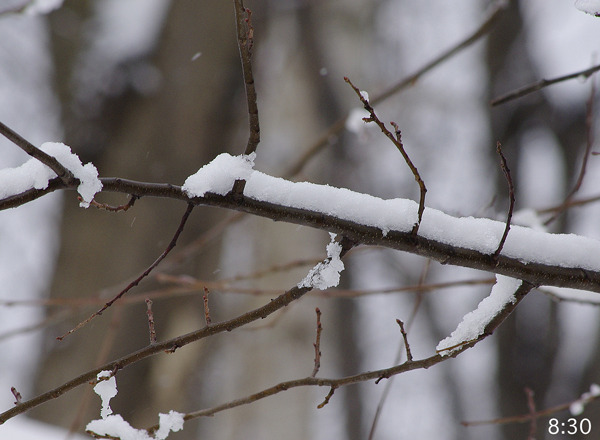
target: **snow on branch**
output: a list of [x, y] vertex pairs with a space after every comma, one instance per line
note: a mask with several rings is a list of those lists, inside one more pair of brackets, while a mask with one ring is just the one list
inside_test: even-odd
[[344, 264], [341, 260], [340, 255], [342, 251], [342, 245], [334, 241], [336, 234], [330, 232], [331, 241], [327, 246], [327, 259], [324, 261], [319, 263], [310, 270], [308, 274], [297, 286], [300, 288], [306, 287], [311, 288], [317, 288], [321, 290], [325, 290], [338, 285], [340, 280], [340, 273], [344, 268]]
[[166, 439], [171, 431], [175, 432], [182, 430], [184, 422], [183, 414], [171, 410], [168, 414], [159, 414], [160, 426], [152, 438], [146, 430], [139, 430], [134, 428], [119, 415], [114, 415], [109, 403], [111, 399], [117, 395], [116, 379], [111, 371], [103, 371], [97, 374], [98, 382], [93, 389], [102, 400], [101, 419], [90, 421], [86, 427], [86, 431], [90, 434], [98, 438], [118, 438], [122, 440], [162, 440]]
[[505, 309], [508, 304], [515, 304], [517, 300], [515, 293], [522, 286], [522, 281], [504, 276], [496, 275], [496, 282], [491, 291], [490, 295], [480, 302], [477, 309], [464, 316], [462, 321], [451, 335], [440, 342], [436, 348], [436, 351], [444, 356], [449, 355], [458, 350], [465, 344], [477, 339], [484, 334], [490, 323]]
[[[87, 208], [93, 199], [95, 194], [102, 190], [102, 184], [98, 178], [98, 172], [94, 165], [90, 163], [83, 165], [78, 156], [71, 152], [71, 148], [61, 143], [48, 142], [43, 144], [39, 150], [56, 161], [73, 175], [79, 182], [77, 189], [82, 199], [80, 206]], [[44, 190], [48, 187], [50, 180], [57, 177], [57, 173], [47, 165], [43, 163], [37, 157], [29, 160], [19, 167], [15, 168], [8, 168], [0, 170], [0, 199], [5, 199], [32, 189]]]

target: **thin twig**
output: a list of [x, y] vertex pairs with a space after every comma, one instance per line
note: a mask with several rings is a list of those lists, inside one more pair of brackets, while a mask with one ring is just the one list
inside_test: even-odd
[[205, 322], [207, 326], [211, 324], [211, 321], [209, 307], [208, 300], [209, 290], [205, 285], [204, 290], [203, 300], [204, 306]]
[[600, 65], [597, 65], [590, 68], [577, 72], [548, 80], [544, 79], [530, 85], [523, 87], [494, 99], [490, 103], [491, 106], [497, 106], [522, 97], [534, 92], [541, 90], [541, 89], [554, 84], [581, 77], [588, 78], [600, 69]]
[[[99, 203], [94, 200], [90, 201], [90, 206], [94, 206], [98, 209], [106, 210], [111, 212], [115, 212], [126, 211], [130, 208], [134, 206], [135, 201], [140, 197], [132, 195], [128, 203], [123, 205], [113, 206], [103, 203]], [[79, 195], [78, 200], [80, 201], [84, 200]]]
[[240, 55], [245, 86], [249, 119], [249, 131], [250, 131], [245, 153], [247, 155], [255, 151], [260, 141], [260, 130], [257, 101], [251, 61], [254, 30], [250, 19], [251, 11], [243, 6], [243, 0], [234, 0], [238, 46]]
[[54, 157], [48, 154], [36, 147], [20, 135], [1, 122], [0, 123], [0, 133], [31, 156], [47, 166], [54, 171], [65, 186], [73, 186], [79, 182], [72, 173], [72, 172], [65, 167]]
[[18, 405], [22, 403], [22, 397], [20, 393], [15, 387], [11, 387], [11, 392], [15, 398], [15, 402], [13, 403], [16, 405]]
[[152, 309], [152, 305], [153, 303], [148, 297], [145, 301], [147, 305], [147, 314], [148, 318], [149, 330], [150, 344], [152, 345], [156, 344], [157, 340], [155, 328], [154, 317]]
[[134, 287], [138, 285], [141, 280], [150, 274], [155, 267], [161, 262], [176, 245], [178, 239], [194, 207], [194, 204], [189, 203], [185, 212], [181, 220], [180, 224], [171, 241], [163, 253], [137, 278], [133, 281], [125, 288], [118, 293], [114, 298], [109, 301], [100, 309], [94, 313], [88, 318], [66, 333], [56, 338], [57, 340], [61, 340], [68, 335], [82, 327], [97, 316], [100, 315], [114, 303], [118, 300], [126, 293]]
[[496, 262], [500, 254], [507, 238], [510, 228], [514, 207], [515, 202], [515, 198], [514, 187], [511, 175], [507, 163], [505, 156], [503, 155], [500, 142], [497, 142], [496, 149], [501, 159], [500, 164], [502, 170], [504, 174], [508, 184], [509, 192], [509, 206], [505, 228], [503, 235], [497, 248], [492, 257]]
[[335, 386], [331, 386], [330, 390], [326, 397], [325, 397], [324, 401], [317, 406], [318, 409], [322, 409], [324, 406], [328, 404], [335, 391], [337, 387]]
[[370, 116], [369, 118], [362, 118], [366, 122], [375, 122], [387, 138], [390, 139], [400, 152], [411, 171], [420, 189], [420, 196], [418, 212], [418, 219], [413, 228], [412, 234], [416, 236], [421, 222], [425, 206], [425, 197], [427, 189], [416, 167], [406, 152], [402, 143], [400, 130], [395, 122], [390, 122], [396, 132], [393, 134], [389, 131], [385, 125], [377, 116], [373, 108], [366, 97], [364, 92], [361, 92], [351, 81], [348, 77], [344, 77], [344, 79], [353, 89], [361, 101], [365, 109], [369, 112]]
[[[398, 93], [414, 85], [422, 76], [461, 51], [470, 46], [491, 31], [502, 13], [506, 8], [505, 2], [499, 0], [492, 8], [491, 12], [482, 24], [470, 35], [453, 46], [413, 73], [405, 77], [371, 100], [373, 105], [377, 105]], [[349, 113], [346, 113], [330, 126], [305, 152], [293, 167], [284, 174], [285, 177], [290, 178], [298, 174], [314, 156], [330, 143], [331, 139], [335, 138], [344, 128]]]
[[311, 377], [316, 377], [317, 374], [320, 368], [321, 351], [320, 350], [320, 341], [322, 329], [321, 320], [320, 322], [321, 313], [320, 309], [316, 308], [317, 321], [316, 338], [316, 342], [313, 344], [315, 351], [314, 368]]
[[95, 380], [97, 374], [102, 371], [117, 371], [148, 357], [168, 351], [172, 352], [179, 348], [199, 340], [225, 332], [229, 332], [255, 321], [265, 318], [302, 297], [312, 289], [308, 287], [299, 288], [295, 286], [267, 303], [263, 306], [240, 315], [232, 319], [208, 326], [198, 330], [166, 341], [151, 345], [113, 361], [97, 367], [49, 391], [22, 403], [0, 414], [0, 426], [8, 420], [41, 404], [56, 398], [77, 387]]
[[405, 330], [403, 322], [399, 319], [396, 319], [397, 324], [400, 326], [400, 329], [404, 342], [405, 349], [408, 361], [412, 361], [413, 359], [411, 352], [407, 334]]
[[[536, 407], [534, 399], [534, 391], [530, 388], [526, 386], [525, 391], [526, 394], [529, 412], [531, 414], [536, 414]], [[535, 440], [535, 435], [537, 428], [537, 417], [532, 417], [530, 421], [530, 429], [527, 440]]]
[[[516, 303], [508, 303], [488, 324], [485, 328], [484, 333], [477, 338], [461, 345], [459, 349], [446, 356], [438, 354], [419, 360], [407, 361], [401, 364], [385, 369], [365, 372], [336, 379], [329, 379], [310, 377], [283, 382], [254, 394], [206, 409], [185, 414], [184, 421], [188, 421], [200, 417], [212, 416], [219, 412], [255, 402], [265, 398], [293, 388], [305, 386], [330, 386], [330, 391], [318, 408], [324, 407], [329, 401], [337, 388], [366, 381], [387, 379], [399, 374], [418, 369], [425, 369], [451, 358], [453, 358], [492, 334], [497, 327], [508, 317], [533, 286], [524, 282], [515, 293]], [[147, 429], [149, 433], [156, 432], [158, 425]], [[0, 422], [3, 420], [0, 414]]]

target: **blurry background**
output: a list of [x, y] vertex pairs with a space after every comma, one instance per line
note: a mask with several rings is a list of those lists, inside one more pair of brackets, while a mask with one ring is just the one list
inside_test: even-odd
[[[209, 287], [212, 322], [255, 308], [296, 284], [325, 253], [327, 233], [203, 207], [196, 208], [174, 252], [152, 276], [92, 323], [58, 343], [55, 338], [79, 323], [150, 265], [170, 242], [186, 206], [173, 200], [141, 199], [126, 213], [80, 208], [73, 192], [54, 195], [0, 214], [0, 400], [4, 409], [13, 405], [12, 385], [27, 399], [55, 387], [93, 367], [147, 345], [148, 335], [145, 298], [152, 298], [158, 338], [164, 340], [204, 326], [203, 286]], [[247, 136], [247, 115], [231, 0], [65, 0], [63, 6], [43, 16], [4, 12], [0, 18], [0, 120], [33, 142], [64, 141], [86, 162], [93, 161], [101, 175], [178, 184], [221, 152], [243, 153]], [[600, 20], [576, 10], [570, 0], [511, 0], [491, 33], [375, 108], [382, 121], [397, 121], [407, 151], [427, 184], [427, 205], [457, 216], [506, 217], [508, 190], [494, 147], [500, 140], [515, 182], [518, 214], [513, 221], [540, 228], [549, 215], [539, 211], [560, 204], [576, 181], [586, 144], [586, 104], [591, 94], [591, 81], [572, 80], [493, 109], [488, 104], [492, 98], [532, 82], [582, 70], [594, 64], [600, 41]], [[247, 0], [255, 32], [253, 61], [262, 133], [255, 168], [273, 175], [345, 187], [385, 198], [418, 198], [418, 187], [396, 148], [372, 125], [349, 123], [300, 169], [296, 167], [330, 125], [360, 104], [342, 76], [375, 97], [475, 31], [489, 15], [491, 2], [427, 0]], [[413, 356], [425, 358], [490, 291], [489, 274], [441, 265], [391, 250], [364, 247], [348, 254], [338, 290], [314, 293], [261, 322], [138, 363], [120, 372], [113, 409], [139, 429], [156, 424], [158, 412], [198, 410], [251, 394], [285, 380], [308, 376], [313, 370], [316, 306], [323, 312], [321, 377], [337, 377], [390, 366], [404, 357], [396, 317], [407, 323]], [[377, 385], [371, 382], [338, 389], [328, 405], [317, 411], [328, 389], [301, 388], [190, 423], [172, 439], [526, 439], [529, 424], [464, 427], [459, 423], [528, 413], [525, 388], [533, 389], [538, 409], [574, 400], [599, 380], [598, 309], [592, 305], [556, 301], [546, 293], [533, 291], [495, 335], [459, 357], [424, 371], [413, 371]], [[80, 387], [34, 410], [27, 416], [77, 433], [99, 415], [100, 402], [89, 387]], [[548, 226], [551, 232], [571, 232], [599, 238], [600, 205], [591, 203], [572, 209]], [[597, 156], [591, 156], [579, 198], [597, 196], [600, 177]], [[9, 142], [0, 138], [1, 167], [16, 167], [28, 157]], [[17, 438], [8, 428], [33, 424], [23, 417], [0, 427], [0, 439]], [[598, 404], [589, 405], [583, 414], [597, 431], [600, 426]], [[101, 194], [98, 202], [125, 204], [127, 197]], [[597, 296], [551, 289], [554, 294], [594, 300]], [[427, 285], [481, 280], [480, 284], [432, 288]], [[547, 419], [539, 419], [537, 439], [547, 437]], [[26, 1], [10, 0], [0, 11], [11, 11]]]

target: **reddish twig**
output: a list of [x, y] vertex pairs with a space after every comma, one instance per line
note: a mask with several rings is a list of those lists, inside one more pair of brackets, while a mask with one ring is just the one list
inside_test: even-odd
[[11, 392], [15, 398], [15, 400], [14, 404], [17, 405], [21, 404], [22, 400], [22, 397], [20, 393], [15, 387], [11, 387]]
[[[526, 386], [525, 391], [526, 394], [529, 412], [531, 414], [536, 414], [536, 407], [534, 399], [534, 391]], [[535, 440], [535, 435], [537, 428], [537, 417], [532, 417], [530, 421], [530, 431], [527, 440]]]
[[[112, 212], [126, 211], [133, 206], [135, 202], [139, 197], [134, 195], [132, 195], [128, 203], [123, 205], [113, 206], [103, 203], [99, 203], [94, 200], [90, 201], [90, 206], [94, 206], [94, 207]], [[81, 201], [83, 200], [81, 196], [78, 196], [78, 200]]]
[[405, 330], [403, 322], [399, 319], [396, 319], [397, 324], [399, 325], [402, 336], [404, 341], [405, 349], [408, 361], [412, 361], [413, 359], [410, 347], [408, 340], [407, 334]]
[[515, 199], [514, 187], [511, 175], [507, 163], [505, 156], [503, 155], [500, 142], [497, 142], [496, 149], [501, 159], [500, 164], [502, 170], [504, 174], [508, 184], [509, 192], [509, 206], [505, 228], [505, 229], [499, 244], [492, 258], [497, 261], [503, 247], [507, 238], [510, 228], [511, 221], [514, 209]]
[[320, 350], [320, 341], [322, 329], [321, 320], [320, 322], [321, 313], [320, 309], [316, 308], [317, 321], [316, 338], [316, 342], [313, 344], [315, 351], [314, 368], [311, 377], [316, 377], [317, 374], [320, 368], [321, 351]]
[[56, 339], [60, 340], [77, 330], [101, 314], [130, 290], [134, 287], [138, 285], [140, 281], [150, 274], [155, 267], [163, 260], [176, 245], [178, 239], [194, 207], [194, 204], [189, 203], [178, 228], [173, 238], [163, 253], [137, 278], [133, 281], [125, 288], [118, 293], [114, 298], [109, 301], [100, 309], [94, 313], [87, 319], [83, 321], [63, 335], [56, 338]]
[[205, 294], [203, 295], [204, 309], [205, 318], [205, 322], [207, 326], [211, 324], [211, 320], [210, 316], [208, 300], [209, 290], [206, 286], [204, 289]]
[[145, 301], [147, 305], [147, 312], [149, 328], [150, 344], [152, 345], [156, 344], [157, 340], [155, 328], [154, 317], [152, 309], [152, 305], [153, 303], [150, 299], [146, 299]]
[[364, 107], [369, 113], [371, 117], [362, 119], [366, 122], [375, 122], [384, 134], [398, 149], [413, 174], [414, 177], [420, 188], [420, 196], [418, 212], [418, 219], [413, 228], [412, 233], [413, 235], [417, 235], [419, 225], [420, 225], [425, 206], [425, 197], [427, 189], [416, 167], [406, 152], [401, 141], [401, 133], [396, 123], [392, 122], [391, 123], [396, 133], [392, 134], [385, 125], [377, 116], [374, 110], [364, 92], [362, 92], [351, 82], [349, 78], [345, 77], [343, 78], [353, 89], [361, 101]]

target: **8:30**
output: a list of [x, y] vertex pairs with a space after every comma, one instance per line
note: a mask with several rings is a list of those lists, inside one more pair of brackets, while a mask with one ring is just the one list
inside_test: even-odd
[[569, 418], [565, 424], [565, 422], [561, 422], [556, 418], [551, 418], [549, 421], [548, 433], [552, 435], [561, 434], [576, 435], [574, 434], [580, 433], [586, 435], [590, 433], [592, 429], [591, 421], [585, 417], [579, 421], [574, 418]]

